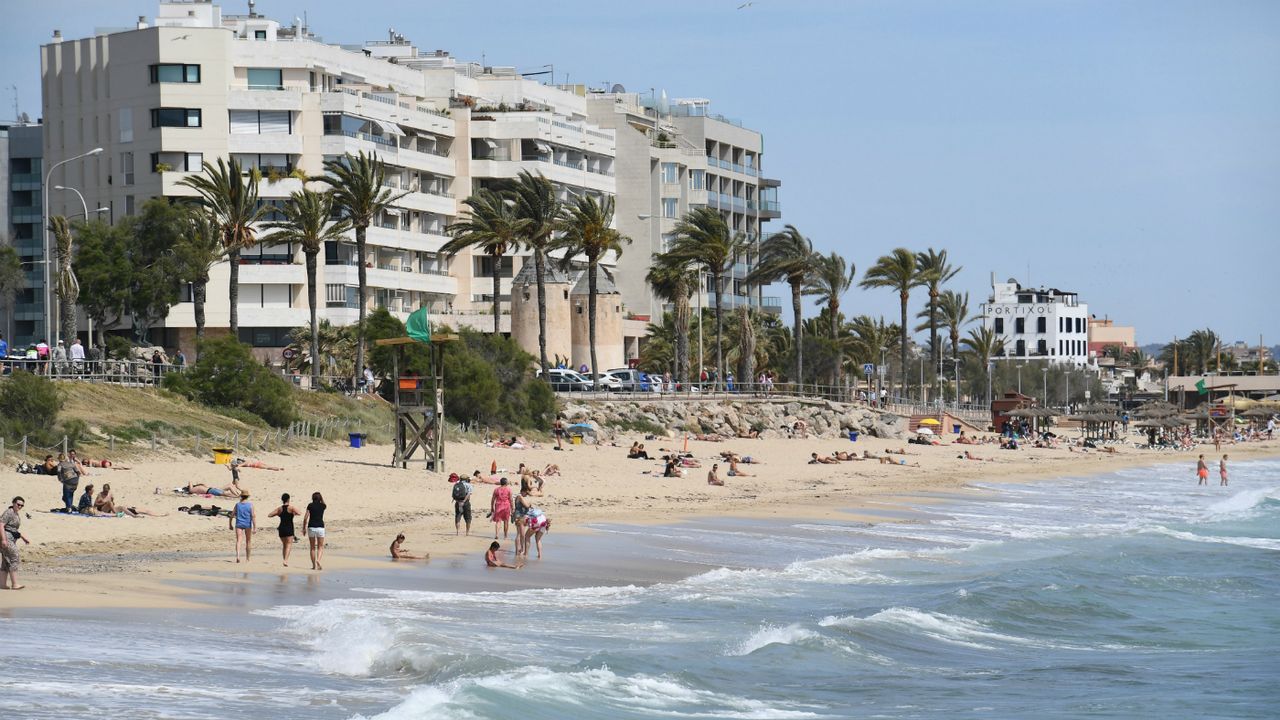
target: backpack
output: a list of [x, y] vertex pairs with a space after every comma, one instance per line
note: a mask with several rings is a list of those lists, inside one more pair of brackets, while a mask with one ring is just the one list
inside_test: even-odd
[[67, 462], [59, 463], [58, 470], [58, 476], [61, 482], [66, 485], [73, 485], [78, 484], [79, 479], [79, 475], [76, 471], [74, 464]]
[[462, 502], [466, 500], [468, 494], [466, 485], [463, 481], [459, 480], [454, 485], [452, 489], [452, 499], [456, 502]]

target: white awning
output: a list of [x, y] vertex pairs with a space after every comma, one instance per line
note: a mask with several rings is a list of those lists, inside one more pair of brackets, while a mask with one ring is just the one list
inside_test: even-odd
[[535, 140], [535, 145], [539, 152], [548, 154], [552, 153], [552, 147], [547, 143], [543, 142], [539, 140]]
[[404, 132], [394, 123], [380, 120], [373, 120], [386, 134], [394, 136], [404, 136]]

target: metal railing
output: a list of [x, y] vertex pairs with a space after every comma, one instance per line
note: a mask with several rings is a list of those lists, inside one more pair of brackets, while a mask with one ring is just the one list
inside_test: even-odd
[[56, 380], [102, 382], [132, 386], [157, 386], [166, 374], [186, 372], [188, 366], [137, 360], [73, 360], [14, 358], [3, 358], [0, 363], [6, 375], [16, 370], [29, 372]]

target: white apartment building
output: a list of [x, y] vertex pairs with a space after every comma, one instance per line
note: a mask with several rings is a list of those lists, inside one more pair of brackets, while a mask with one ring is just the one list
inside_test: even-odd
[[1003, 341], [1005, 353], [992, 358], [998, 360], [1047, 360], [1057, 363], [1087, 364], [1090, 360], [1089, 341], [1089, 317], [1087, 305], [1080, 302], [1076, 293], [1054, 289], [1022, 287], [1015, 279], [1002, 283], [992, 283], [992, 295], [984, 307], [983, 324]]
[[[367, 264], [371, 301], [403, 316], [422, 305], [442, 307], [458, 287], [437, 251], [447, 240], [443, 228], [456, 217], [454, 144], [455, 124], [441, 105], [427, 98], [425, 77], [418, 71], [320, 42], [300, 25], [286, 26], [258, 15], [225, 15], [211, 2], [161, 2], [154, 25], [139, 17], [135, 28], [64, 43], [58, 34], [41, 49], [47, 166], [101, 146], [102, 154], [61, 167], [52, 181], [78, 188], [91, 206], [111, 207], [113, 219], [132, 214], [149, 198], [193, 195], [180, 181], [201, 169], [202, 161], [230, 157], [263, 173], [260, 191], [264, 204], [277, 205], [303, 185], [297, 175], [320, 175], [324, 159], [373, 150], [392, 167], [389, 185], [409, 192], [369, 230], [367, 256], [356, 257], [354, 243], [330, 243], [320, 273], [322, 316], [339, 325], [356, 320], [357, 262]], [[305, 270], [298, 247], [262, 244], [245, 252], [241, 261], [239, 313], [241, 339], [259, 347], [283, 347], [288, 330], [308, 323]], [[155, 341], [190, 349], [194, 335], [193, 305], [186, 301], [171, 309]], [[225, 264], [214, 268], [206, 310], [208, 327], [214, 332], [229, 325]], [[67, 214], [75, 197], [51, 196], [50, 214]]]
[[[674, 237], [674, 226], [689, 209], [709, 206], [720, 211], [731, 232], [742, 234], [755, 248], [767, 233], [763, 224], [782, 215], [776, 193], [781, 182], [764, 177], [762, 170], [763, 139], [760, 133], [743, 127], [741, 123], [710, 112], [708, 99], [667, 100], [665, 93], [646, 96], [617, 88], [607, 93], [592, 93], [587, 96], [590, 119], [617, 132], [618, 229], [634, 241], [619, 261], [617, 284], [629, 311], [656, 319], [661, 317], [664, 305], [653, 293], [644, 279], [653, 255], [667, 250]], [[762, 288], [748, 288], [743, 280], [755, 265], [756, 251], [738, 257], [726, 279], [723, 298], [726, 309], [745, 304], [780, 313], [779, 298], [762, 296]], [[693, 304], [711, 308], [715, 302], [710, 277]]]

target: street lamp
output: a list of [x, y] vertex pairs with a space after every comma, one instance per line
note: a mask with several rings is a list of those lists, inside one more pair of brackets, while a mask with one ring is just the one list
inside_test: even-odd
[[[103, 153], [103, 148], [98, 147], [84, 153], [65, 159], [54, 164], [47, 171], [44, 179], [42, 195], [43, 248], [46, 260], [52, 258], [50, 243], [48, 187], [51, 183], [51, 176], [57, 168], [70, 162]], [[53, 337], [56, 343], [56, 337], [53, 332], [52, 299], [52, 287], [50, 267], [50, 263], [45, 263], [44, 279], [45, 289], [45, 331], [46, 337]], [[85, 214], [87, 218], [88, 213], [86, 205]]]
[[1049, 370], [1047, 366], [1043, 368], [1042, 367], [1043, 379], [1044, 407], [1045, 405], [1046, 409], [1049, 405], [1047, 391], [1047, 374]]

